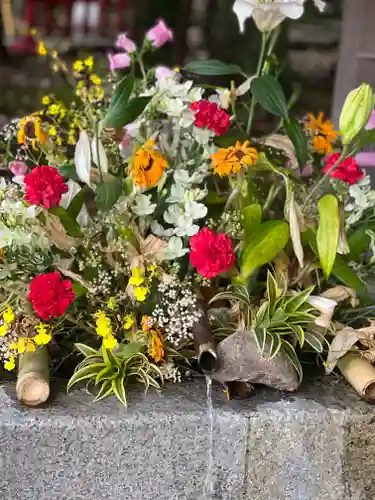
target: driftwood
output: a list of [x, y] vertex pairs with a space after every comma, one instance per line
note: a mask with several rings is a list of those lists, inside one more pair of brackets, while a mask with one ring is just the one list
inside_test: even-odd
[[239, 330], [224, 340], [217, 346], [217, 350], [219, 369], [212, 374], [213, 379], [225, 385], [229, 382], [248, 382], [256, 384], [263, 384], [281, 390], [292, 392], [298, 389], [300, 382], [296, 371], [282, 350], [271, 360], [262, 357], [256, 342], [254, 332], [250, 330]]
[[343, 375], [358, 393], [362, 397], [371, 403], [375, 403], [375, 368], [370, 362], [359, 354], [349, 352], [338, 361], [337, 365]]
[[33, 407], [38, 406], [46, 402], [50, 394], [49, 375], [49, 368], [48, 364], [49, 360], [48, 348], [45, 346], [36, 349], [36, 351], [23, 354], [19, 358], [17, 383], [16, 388], [18, 400], [25, 405]]

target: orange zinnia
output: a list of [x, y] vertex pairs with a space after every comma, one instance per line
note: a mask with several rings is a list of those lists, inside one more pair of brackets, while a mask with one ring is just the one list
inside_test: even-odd
[[157, 330], [152, 330], [151, 345], [151, 350], [150, 354], [153, 359], [157, 362], [163, 361], [165, 353], [163, 338], [161, 333]]
[[258, 154], [255, 148], [249, 147], [249, 141], [245, 141], [242, 145], [238, 140], [235, 145], [225, 149], [223, 148], [211, 156], [213, 172], [219, 175], [224, 176], [239, 172], [243, 166], [254, 165], [258, 159]]
[[316, 152], [323, 155], [327, 155], [332, 154], [333, 150], [333, 146], [339, 134], [339, 132], [334, 129], [333, 123], [329, 120], [324, 120], [324, 113], [320, 112], [316, 118], [314, 114], [309, 113], [309, 118], [305, 124], [305, 128], [313, 135], [313, 147]]
[[153, 148], [155, 141], [151, 139], [136, 151], [133, 160], [133, 171], [134, 183], [139, 186], [145, 188], [154, 187], [163, 175], [165, 170], [168, 166], [168, 163], [165, 157], [158, 151]]

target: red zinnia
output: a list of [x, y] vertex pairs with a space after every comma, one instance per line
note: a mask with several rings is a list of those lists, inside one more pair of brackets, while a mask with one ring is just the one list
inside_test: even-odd
[[228, 130], [230, 123], [230, 118], [229, 114], [222, 109], [216, 104], [212, 102], [205, 100], [200, 100], [192, 103], [190, 108], [195, 114], [195, 125], [199, 128], [207, 128], [210, 130], [214, 131], [217, 136], [224, 135]]
[[62, 316], [75, 299], [75, 294], [72, 288], [72, 283], [68, 280], [63, 280], [59, 272], [50, 273], [37, 275], [30, 284], [28, 298], [32, 304], [35, 312], [42, 320], [48, 320], [51, 316], [56, 318]]
[[[330, 173], [330, 177], [335, 179], [339, 179], [351, 185], [355, 184], [364, 177], [364, 173], [359, 167], [354, 157], [349, 157], [344, 160]], [[329, 156], [325, 161], [325, 166], [323, 172], [327, 173], [336, 163], [340, 159], [340, 154], [336, 153]]]
[[212, 278], [221, 273], [228, 271], [235, 262], [235, 255], [233, 251], [231, 239], [224, 233], [218, 234], [207, 228], [203, 228], [200, 232], [190, 238], [190, 247], [191, 245], [190, 260], [191, 264], [196, 268], [200, 275], [207, 278]]
[[68, 187], [63, 178], [59, 173], [56, 168], [49, 166], [41, 166], [36, 168], [29, 174], [25, 176], [24, 180], [26, 187], [25, 201], [33, 205], [43, 206], [48, 209], [56, 207], [61, 200], [62, 195], [68, 191]]

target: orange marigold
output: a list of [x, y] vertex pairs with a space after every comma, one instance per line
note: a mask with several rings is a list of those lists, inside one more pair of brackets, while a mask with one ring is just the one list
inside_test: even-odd
[[151, 346], [150, 356], [157, 362], [159, 362], [163, 361], [165, 353], [163, 337], [161, 333], [161, 332], [156, 329], [154, 329], [153, 331], [152, 329]]
[[254, 165], [258, 159], [258, 154], [255, 148], [249, 147], [249, 141], [245, 141], [242, 145], [238, 140], [235, 145], [225, 149], [223, 148], [211, 156], [213, 172], [221, 176], [226, 176], [240, 171], [243, 166]]
[[134, 183], [140, 187], [149, 188], [155, 186], [163, 175], [165, 170], [168, 166], [168, 163], [165, 157], [158, 151], [153, 148], [155, 142], [154, 139], [150, 139], [149, 141], [137, 150], [133, 158], [133, 171]]
[[333, 145], [340, 133], [334, 129], [333, 123], [329, 120], [324, 120], [324, 113], [320, 112], [316, 118], [314, 114], [309, 113], [307, 122], [305, 124], [305, 129], [308, 130], [313, 137], [313, 147], [316, 152], [324, 155], [328, 155], [333, 153]]

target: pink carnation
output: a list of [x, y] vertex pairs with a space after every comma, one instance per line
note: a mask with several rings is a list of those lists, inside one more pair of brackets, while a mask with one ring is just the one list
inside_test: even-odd
[[190, 255], [190, 261], [193, 267], [195, 267], [200, 275], [206, 278], [212, 278], [229, 270], [235, 264], [235, 255], [233, 251], [231, 239], [224, 233], [218, 234], [208, 228], [204, 228], [195, 235], [190, 238], [190, 244], [191, 248]]
[[220, 136], [226, 134], [230, 125], [230, 117], [228, 113], [222, 109], [215, 103], [204, 100], [193, 102], [190, 108], [195, 114], [195, 125], [199, 128], [207, 128], [215, 132], [216, 136]]
[[58, 206], [64, 193], [68, 192], [68, 186], [65, 182], [63, 177], [59, 173], [56, 168], [49, 166], [41, 166], [36, 168], [29, 174], [24, 177], [24, 181], [26, 189], [24, 200], [33, 205], [41, 206], [48, 209]]
[[75, 299], [75, 294], [72, 288], [72, 283], [68, 280], [63, 280], [59, 272], [52, 272], [38, 275], [31, 281], [29, 289], [28, 299], [32, 304], [35, 312], [41, 319], [46, 320], [52, 317], [56, 318], [62, 316]]

